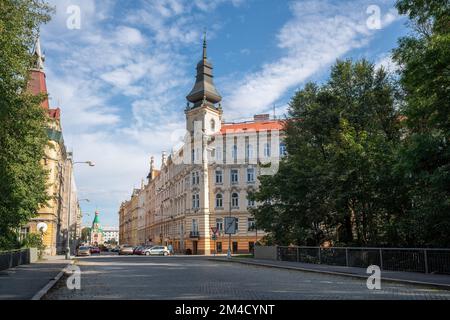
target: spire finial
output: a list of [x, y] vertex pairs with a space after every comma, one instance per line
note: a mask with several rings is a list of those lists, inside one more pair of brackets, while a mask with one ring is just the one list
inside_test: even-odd
[[38, 70], [43, 71], [44, 71], [44, 67], [45, 57], [41, 50], [40, 39], [39, 35], [38, 35], [35, 43], [34, 50], [33, 54], [35, 55], [35, 62], [33, 67]]
[[203, 59], [207, 59], [207, 42], [206, 37], [207, 33], [206, 32], [206, 27], [204, 30], [203, 50]]

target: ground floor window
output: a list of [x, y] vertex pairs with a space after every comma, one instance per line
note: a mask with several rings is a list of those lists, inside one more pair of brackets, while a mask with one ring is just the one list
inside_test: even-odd
[[217, 242], [216, 245], [216, 252], [218, 253], [222, 253], [222, 242]]
[[233, 253], [237, 253], [238, 249], [238, 242], [233, 242], [232, 245], [232, 251]]
[[253, 253], [254, 251], [254, 242], [249, 242], [249, 252]]

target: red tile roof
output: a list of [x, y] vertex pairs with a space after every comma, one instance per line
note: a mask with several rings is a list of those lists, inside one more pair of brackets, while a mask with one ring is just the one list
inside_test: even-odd
[[227, 123], [223, 124], [220, 133], [224, 134], [228, 131], [254, 131], [277, 130], [283, 130], [284, 126], [283, 121], [279, 120], [270, 120], [272, 121], [256, 122], [248, 122], [228, 124]]

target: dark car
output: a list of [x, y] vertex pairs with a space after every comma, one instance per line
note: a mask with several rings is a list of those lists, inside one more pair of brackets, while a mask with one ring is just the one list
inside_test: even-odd
[[91, 247], [90, 249], [90, 253], [93, 254], [100, 254], [101, 252], [100, 248], [98, 247]]
[[138, 246], [133, 249], [133, 254], [136, 255], [142, 255], [143, 253], [144, 247], [142, 246]]

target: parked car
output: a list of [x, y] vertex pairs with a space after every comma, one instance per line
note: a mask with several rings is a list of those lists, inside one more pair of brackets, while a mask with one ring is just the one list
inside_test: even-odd
[[153, 246], [145, 246], [141, 252], [141, 255], [144, 255], [149, 256], [151, 254], [150, 251], [152, 247], [153, 249]]
[[150, 255], [162, 255], [166, 256], [170, 255], [170, 252], [167, 246], [153, 246], [149, 251]]
[[100, 254], [101, 252], [100, 248], [98, 247], [92, 246], [94, 247], [90, 247], [90, 253], [93, 254]]
[[143, 253], [142, 254], [144, 247], [142, 246], [138, 246], [134, 248], [133, 253], [135, 255], [142, 255]]
[[120, 247], [116, 246], [118, 247], [114, 247], [110, 248], [110, 252], [119, 252], [120, 251]]
[[90, 248], [91, 247], [85, 246], [80, 246], [77, 250], [77, 254], [75, 255], [80, 256], [89, 256], [91, 255]]
[[119, 255], [133, 255], [134, 247], [129, 245], [124, 245], [122, 246], [121, 246], [119, 251]]

